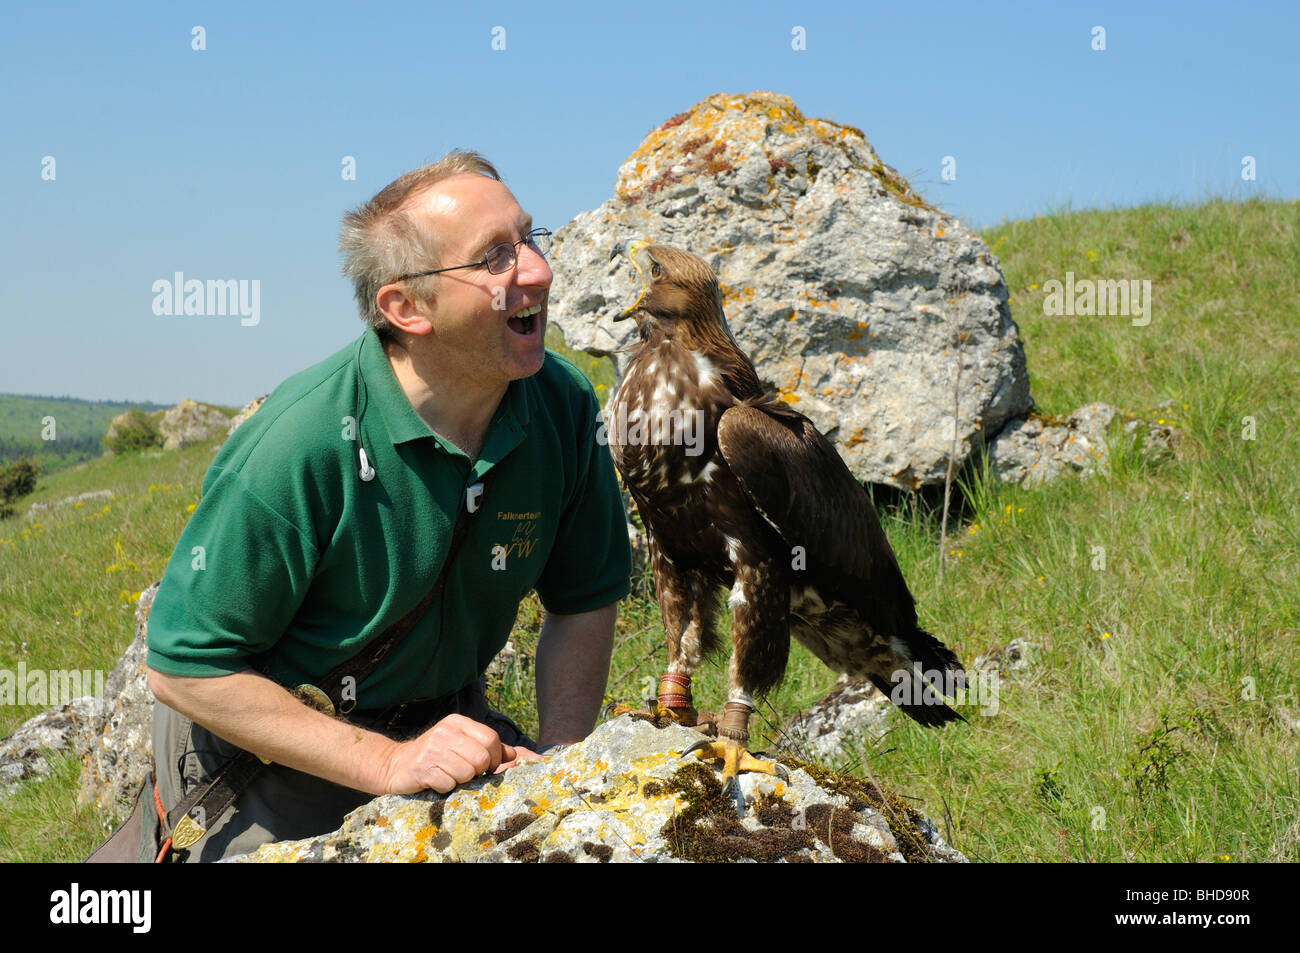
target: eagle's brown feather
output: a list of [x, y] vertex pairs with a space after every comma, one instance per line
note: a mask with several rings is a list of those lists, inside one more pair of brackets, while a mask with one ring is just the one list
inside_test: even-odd
[[[631, 258], [647, 285], [630, 316], [637, 320], [641, 341], [610, 404], [614, 412], [664, 421], [657, 442], [611, 433], [611, 449], [648, 530], [652, 566], [669, 647], [668, 671], [691, 676], [713, 643], [714, 596], [719, 586], [731, 588], [732, 646], [729, 680], [733, 700], [771, 689], [784, 675], [792, 634], [832, 668], [869, 679], [886, 693], [917, 666], [960, 678], [961, 663], [947, 647], [918, 627], [914, 602], [867, 494], [829, 443], [801, 413], [766, 396], [752, 363], [729, 333], [714, 272], [698, 257], [668, 245], [637, 245]], [[899, 706], [923, 724], [938, 724], [961, 717], [931, 696]], [[703, 415], [700, 454], [688, 455], [681, 414], [696, 411]], [[679, 430], [670, 426], [676, 411]]]

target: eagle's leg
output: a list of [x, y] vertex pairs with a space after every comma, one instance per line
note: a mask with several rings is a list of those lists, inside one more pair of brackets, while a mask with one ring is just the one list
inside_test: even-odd
[[657, 549], [651, 537], [650, 552], [668, 646], [668, 670], [661, 675], [656, 698], [647, 699], [645, 710], [623, 705], [613, 705], [608, 710], [613, 715], [628, 714], [635, 718], [652, 721], [658, 728], [673, 723], [691, 727], [711, 728], [717, 718], [706, 712], [703, 716], [694, 708], [691, 686], [693, 675], [700, 665], [708, 641], [714, 638], [714, 614], [713, 588], [704, 575], [693, 572], [680, 573]]
[[695, 752], [700, 759], [721, 759], [723, 763], [723, 793], [733, 798], [738, 814], [744, 814], [745, 803], [737, 778], [739, 771], [755, 771], [787, 778], [788, 771], [778, 763], [755, 759], [748, 751], [748, 722], [754, 710], [753, 698], [748, 689], [765, 690], [779, 682], [784, 673], [789, 651], [788, 606], [788, 584], [774, 562], [766, 561], [758, 564], [739, 565], [729, 601], [733, 614], [732, 636], [733, 650], [728, 669], [729, 697], [718, 732], [719, 741], [695, 743], [686, 753]]

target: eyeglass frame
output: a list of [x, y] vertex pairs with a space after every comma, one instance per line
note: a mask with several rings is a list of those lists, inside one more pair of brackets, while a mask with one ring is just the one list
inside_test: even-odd
[[[505, 274], [515, 267], [518, 261], [518, 245], [529, 244], [537, 255], [545, 260], [545, 255], [536, 247], [536, 239], [543, 235], [553, 237], [553, 233], [547, 228], [536, 228], [529, 231], [527, 235], [514, 242], [501, 242], [489, 248], [482, 259], [476, 262], [404, 275], [392, 280], [392, 283], [428, 276], [459, 269], [481, 267], [487, 267], [490, 274]], [[511, 264], [500, 272], [493, 272], [490, 267], [489, 258], [496, 249], [503, 246], [510, 246], [512, 259]]]

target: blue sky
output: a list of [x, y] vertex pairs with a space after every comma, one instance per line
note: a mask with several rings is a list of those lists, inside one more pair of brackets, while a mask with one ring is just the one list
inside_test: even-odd
[[[586, 5], [257, 3], [7, 4], [0, 16], [0, 314], [4, 322], [0, 391], [173, 402], [184, 396], [237, 406], [342, 347], [362, 331], [336, 249], [339, 217], [400, 174], [455, 147], [476, 148], [494, 161], [525, 208], [552, 230], [610, 197], [618, 165], [654, 126], [712, 93], [768, 89], [790, 95], [806, 115], [853, 124], [928, 200], [980, 227], [1057, 209], [1200, 201], [1208, 195], [1300, 197], [1298, 4], [929, 2], [924, 4], [702, 3], [680, 18], [673, 3]], [[153, 283], [179, 271], [192, 278], [260, 281], [260, 321], [245, 327], [237, 316], [167, 317], [153, 314]], [[945, 155], [956, 157], [956, 181], [940, 179]], [[1256, 181], [1242, 182], [1241, 161], [1255, 156]], [[806, 50], [790, 49], [795, 25], [806, 30]], [[346, 155], [356, 157], [355, 181], [339, 174]], [[1095, 26], [1105, 27], [1105, 51], [1091, 49]], [[194, 26], [203, 26], [206, 50], [191, 49]], [[505, 51], [491, 49], [496, 26], [505, 27]]]

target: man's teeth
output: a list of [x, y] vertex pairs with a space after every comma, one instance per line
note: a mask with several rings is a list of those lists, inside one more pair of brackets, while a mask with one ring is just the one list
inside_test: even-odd
[[538, 314], [543, 309], [540, 302], [532, 306], [524, 309], [523, 309], [516, 313], [513, 317], [524, 318]]

